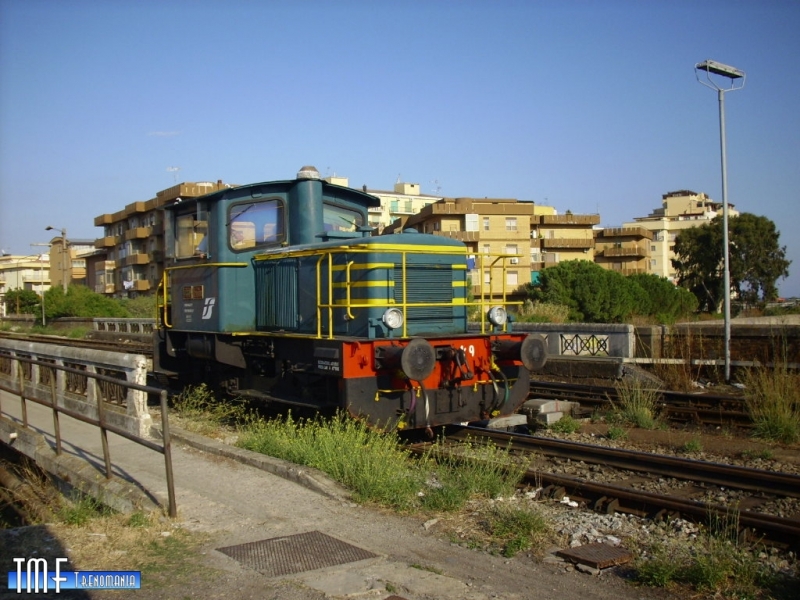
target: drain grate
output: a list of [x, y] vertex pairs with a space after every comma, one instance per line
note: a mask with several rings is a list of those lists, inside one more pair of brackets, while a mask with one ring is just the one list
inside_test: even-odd
[[564, 550], [560, 550], [556, 554], [561, 557], [574, 562], [584, 564], [597, 569], [602, 569], [610, 566], [624, 564], [632, 560], [632, 556], [630, 552], [624, 548], [614, 547], [604, 543], [594, 543]]
[[377, 555], [317, 531], [275, 538], [216, 549], [245, 566], [270, 576], [277, 576], [297, 573], [373, 558]]

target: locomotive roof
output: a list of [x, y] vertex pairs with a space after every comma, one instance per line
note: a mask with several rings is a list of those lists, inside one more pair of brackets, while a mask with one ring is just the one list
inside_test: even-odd
[[251, 196], [256, 197], [267, 194], [284, 193], [302, 181], [318, 181], [322, 186], [323, 197], [341, 199], [357, 203], [367, 207], [378, 207], [381, 203], [380, 198], [359, 190], [334, 184], [321, 180], [302, 178], [304, 179], [284, 180], [254, 183], [241, 185], [220, 190], [201, 196], [182, 200], [178, 198], [164, 208], [173, 208], [178, 204], [184, 202], [210, 201], [215, 202], [227, 196], [238, 196], [251, 189]]

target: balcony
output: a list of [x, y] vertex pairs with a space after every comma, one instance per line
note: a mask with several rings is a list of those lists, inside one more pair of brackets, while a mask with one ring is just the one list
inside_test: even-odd
[[109, 214], [104, 214], [94, 218], [94, 226], [102, 226], [111, 224], [113, 221], [113, 215]]
[[541, 238], [542, 248], [547, 249], [591, 249], [594, 245], [594, 240], [591, 238]]
[[148, 264], [150, 261], [149, 255], [145, 254], [138, 253], [129, 255], [123, 259], [123, 266], [142, 265]]
[[627, 246], [624, 245], [620, 247], [610, 247], [602, 249], [602, 255], [606, 257], [644, 257], [648, 256], [646, 247], [637, 245]]
[[94, 244], [96, 248], [113, 248], [116, 244], [116, 236], [105, 236], [107, 237], [100, 238], [95, 240]]
[[132, 291], [147, 291], [151, 289], [151, 286], [149, 280], [136, 280], [132, 282], [133, 284]]
[[600, 215], [582, 215], [567, 214], [563, 215], [540, 215], [540, 224], [545, 225], [576, 225], [586, 226], [595, 225], [600, 223]]
[[598, 232], [598, 239], [613, 237], [644, 238], [649, 240], [653, 240], [653, 232], [643, 227], [620, 227], [616, 228], [607, 228]]
[[142, 213], [146, 212], [146, 201], [138, 201], [133, 203], [126, 205], [125, 210], [125, 216], [127, 217], [138, 213]]
[[152, 233], [152, 227], [137, 227], [127, 230], [124, 234], [124, 240], [141, 239], [149, 237]]

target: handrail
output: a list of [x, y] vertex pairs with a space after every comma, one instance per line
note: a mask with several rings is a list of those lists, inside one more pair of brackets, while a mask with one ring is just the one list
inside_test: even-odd
[[[125, 381], [112, 377], [22, 356], [14, 356], [10, 359], [17, 361], [19, 382], [19, 389], [14, 390], [0, 382], [0, 390], [18, 396], [20, 400], [24, 427], [29, 428], [26, 401], [31, 401], [53, 409], [54, 428], [56, 439], [56, 453], [60, 456], [62, 452], [61, 433], [57, 414], [61, 413], [85, 423], [99, 427], [104, 458], [106, 479], [110, 480], [113, 476], [107, 437], [109, 431], [164, 455], [168, 494], [168, 512], [170, 517], [177, 518], [177, 511], [171, 453], [171, 441], [168, 418], [167, 391], [157, 388]], [[58, 405], [56, 399], [55, 373], [51, 374], [50, 401], [45, 401], [25, 393], [25, 378], [22, 372], [22, 363], [35, 364], [48, 369], [59, 370], [93, 379], [96, 386], [101, 381], [152, 394], [158, 394], [160, 398], [163, 443], [159, 444], [140, 437], [112, 424], [105, 423], [102, 393], [98, 389], [97, 398], [98, 419], [94, 419], [83, 414]]]
[[[468, 302], [466, 298], [459, 302], [454, 302], [452, 298], [446, 302], [408, 302], [407, 285], [408, 256], [433, 254], [454, 255], [466, 254], [466, 250], [459, 248], [428, 246], [411, 249], [404, 245], [388, 244], [359, 244], [351, 246], [322, 249], [283, 249], [279, 251], [254, 256], [254, 262], [316, 257], [315, 271], [316, 279], [316, 290], [317, 338], [323, 338], [322, 316], [323, 309], [327, 309], [328, 321], [328, 339], [333, 339], [333, 309], [344, 309], [347, 319], [354, 319], [353, 309], [381, 306], [400, 308], [403, 312], [403, 323], [402, 336], [407, 337], [408, 309], [428, 307], [479, 306], [481, 314], [481, 333], [485, 333], [487, 328], [486, 317], [487, 307], [499, 304], [486, 299], [484, 293], [483, 272], [486, 258], [493, 258], [488, 267], [490, 271], [489, 294], [492, 292], [491, 271], [498, 268], [496, 264], [500, 261], [504, 283], [509, 259], [520, 257], [515, 254], [480, 254], [480, 279], [481, 299], [475, 302]], [[402, 301], [398, 302], [393, 298], [387, 298], [385, 303], [378, 301], [354, 302], [350, 294], [355, 282], [352, 279], [355, 261], [350, 261], [343, 265], [333, 266], [333, 255], [362, 254], [373, 253], [381, 251], [399, 253], [401, 257]], [[323, 302], [322, 293], [322, 275], [323, 261], [327, 262], [327, 302]], [[503, 283], [500, 303], [504, 306], [521, 305], [522, 301], [512, 301], [507, 299], [507, 292]], [[333, 292], [335, 286], [345, 287], [345, 299], [336, 301]], [[334, 285], [333, 274], [335, 270], [344, 270], [344, 281]], [[380, 263], [380, 268], [388, 268], [395, 263]], [[453, 268], [463, 268], [465, 265], [452, 265]], [[368, 265], [369, 268], [379, 268], [377, 265]], [[501, 329], [507, 332], [507, 324]]]

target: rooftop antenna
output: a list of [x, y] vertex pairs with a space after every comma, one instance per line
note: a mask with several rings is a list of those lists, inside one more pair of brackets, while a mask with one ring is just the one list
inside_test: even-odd
[[435, 195], [440, 195], [441, 188], [440, 183], [438, 179], [434, 179], [436, 180], [431, 180], [431, 182], [434, 186]]
[[401, 175], [399, 172], [396, 180], [396, 184], [398, 184], [402, 182]]
[[178, 176], [178, 172], [181, 170], [180, 167], [174, 166], [170, 167], [169, 166], [166, 170], [169, 172], [173, 173], [173, 180], [177, 185]]

